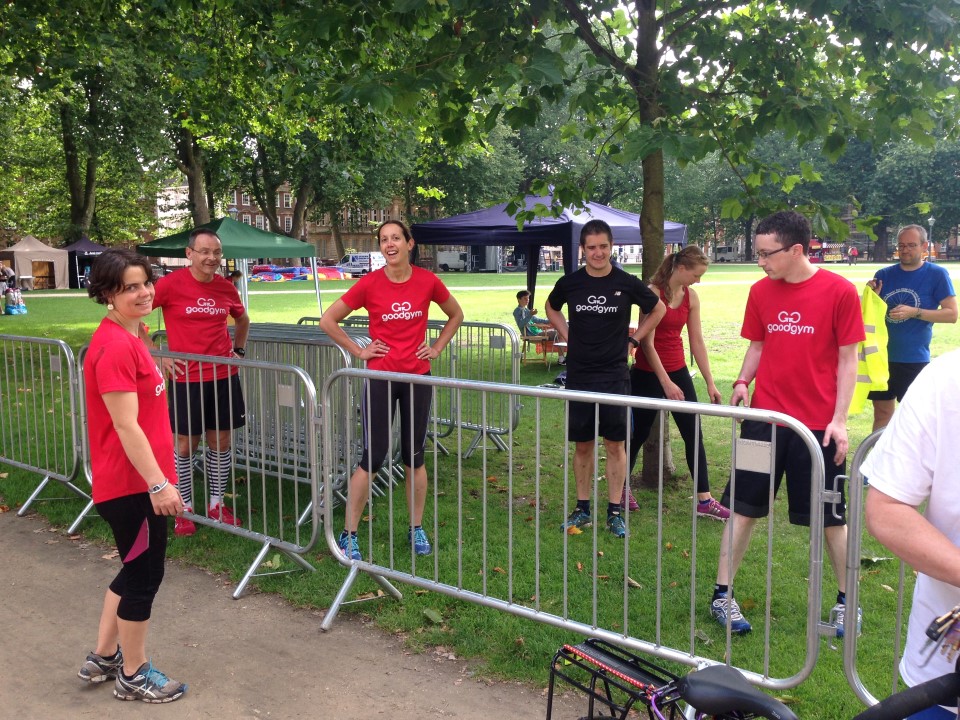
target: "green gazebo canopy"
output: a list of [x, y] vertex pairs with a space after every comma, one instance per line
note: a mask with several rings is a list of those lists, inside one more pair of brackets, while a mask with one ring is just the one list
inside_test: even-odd
[[[223, 217], [198, 226], [213, 231], [220, 237], [224, 255], [228, 259], [276, 258], [316, 257], [316, 248], [311, 244], [286, 236], [264, 231], [227, 217]], [[191, 229], [174, 234], [138, 246], [137, 251], [142, 254], [155, 257], [184, 257]]]

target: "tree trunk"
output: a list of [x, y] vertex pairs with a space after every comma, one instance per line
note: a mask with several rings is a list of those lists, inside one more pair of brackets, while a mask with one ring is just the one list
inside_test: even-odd
[[313, 196], [313, 190], [312, 185], [308, 182], [304, 182], [297, 190], [294, 203], [291, 236], [299, 239], [305, 236], [306, 226], [306, 217], [307, 211]]
[[185, 128], [179, 128], [177, 144], [177, 166], [186, 177], [188, 189], [188, 208], [195, 227], [210, 222], [211, 217], [205, 189], [204, 162], [203, 150], [199, 147], [190, 131]]
[[[68, 239], [72, 241], [78, 239], [89, 232], [95, 209], [97, 157], [88, 153], [85, 159], [81, 159], [77, 144], [75, 119], [71, 107], [63, 102], [60, 106], [60, 114], [67, 186], [70, 197], [70, 216], [71, 226]], [[85, 167], [81, 173], [81, 165]]]
[[[656, 489], [659, 484], [660, 454], [659, 450], [660, 444], [660, 424], [658, 420], [653, 426], [647, 441], [643, 444], [642, 457], [642, 469], [639, 479], [641, 487], [652, 489]], [[676, 484], [676, 466], [673, 458], [670, 437], [670, 427], [669, 422], [664, 425], [664, 442], [663, 465], [664, 486], [671, 484]]]
[[332, 220], [331, 225], [331, 234], [335, 245], [337, 258], [340, 259], [346, 254], [343, 242], [340, 225], [336, 222]]

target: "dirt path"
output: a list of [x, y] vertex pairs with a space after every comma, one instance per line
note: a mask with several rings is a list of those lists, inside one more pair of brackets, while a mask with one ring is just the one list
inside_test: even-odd
[[[174, 718], [184, 720], [195, 718], [299, 718], [347, 720], [384, 717], [392, 720], [544, 718], [547, 699], [540, 689], [516, 684], [478, 682], [470, 676], [469, 664], [437, 651], [422, 655], [410, 654], [397, 639], [342, 613], [330, 633], [321, 633], [317, 613], [294, 609], [275, 596], [250, 594], [238, 601], [231, 599], [232, 585], [203, 571], [171, 562], [154, 609], [148, 649], [160, 669], [191, 687], [182, 700], [163, 706], [120, 702], [113, 698], [111, 683], [89, 688], [76, 677], [77, 669], [93, 645], [103, 593], [116, 571], [117, 560], [103, 558], [110, 550], [71, 539], [34, 516], [19, 519], [12, 511], [0, 514], [0, 704], [3, 717], [34, 718]], [[571, 702], [561, 717], [579, 717]]]

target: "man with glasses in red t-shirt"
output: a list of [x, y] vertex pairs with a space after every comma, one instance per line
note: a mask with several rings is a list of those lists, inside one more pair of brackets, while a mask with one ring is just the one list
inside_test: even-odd
[[[171, 422], [176, 438], [176, 467], [180, 492], [187, 510], [192, 512], [192, 460], [203, 435], [206, 439], [205, 472], [209, 485], [208, 517], [232, 525], [241, 525], [224, 501], [232, 466], [232, 430], [245, 424], [245, 409], [237, 368], [225, 364], [176, 361], [164, 363], [164, 370], [173, 379], [170, 401]], [[219, 273], [223, 253], [220, 239], [213, 231], [199, 228], [191, 232], [186, 253], [190, 265], [157, 280], [154, 307], [162, 308], [170, 351], [227, 358], [244, 357], [250, 321], [235, 286]], [[177, 517], [175, 524], [175, 535], [188, 536], [196, 532], [195, 524], [187, 518]], [[227, 317], [235, 320], [235, 333], [232, 341], [227, 328]]]

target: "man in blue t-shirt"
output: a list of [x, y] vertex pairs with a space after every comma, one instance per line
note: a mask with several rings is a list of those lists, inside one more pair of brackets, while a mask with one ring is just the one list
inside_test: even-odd
[[[640, 279], [612, 265], [613, 237], [611, 228], [605, 221], [593, 219], [586, 223], [581, 230], [580, 245], [585, 261], [582, 268], [559, 279], [548, 298], [545, 313], [563, 341], [568, 342], [566, 390], [625, 395], [631, 395], [627, 361], [628, 349], [638, 347], [642, 338], [654, 329], [666, 312], [664, 304]], [[569, 403], [567, 440], [575, 443], [574, 471], [577, 493], [577, 505], [562, 525], [563, 529], [586, 527], [592, 523], [590, 508], [596, 435], [603, 437], [606, 454], [606, 475], [608, 487], [607, 528], [616, 538], [626, 537], [621, 504], [626, 475], [625, 441], [629, 424], [629, 408], [578, 401]], [[641, 317], [635, 332], [631, 335], [629, 329], [633, 305], [640, 307]], [[569, 324], [562, 311], [564, 304], [568, 306]]]
[[889, 338], [888, 342], [889, 382], [887, 391], [874, 391], [869, 394], [874, 406], [874, 430], [886, 427], [894, 411], [895, 403], [901, 400], [914, 379], [929, 362], [933, 323], [956, 323], [958, 316], [958, 306], [951, 280], [947, 271], [942, 267], [923, 260], [928, 247], [926, 230], [920, 225], [906, 225], [897, 233], [899, 263], [880, 269], [868, 284], [884, 299], [888, 307], [886, 322]]

